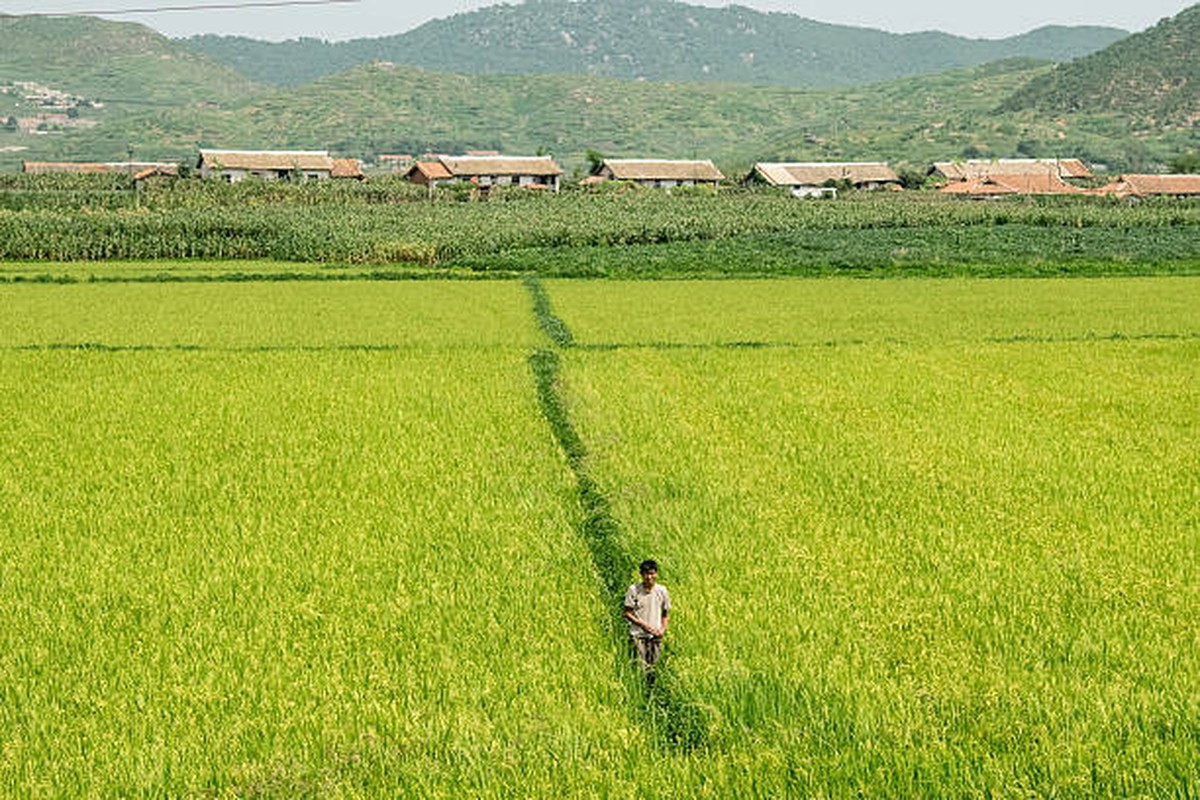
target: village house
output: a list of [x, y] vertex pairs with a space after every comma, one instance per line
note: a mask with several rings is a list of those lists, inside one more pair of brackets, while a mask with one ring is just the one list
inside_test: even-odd
[[233, 184], [252, 176], [266, 181], [301, 179], [329, 179], [334, 175], [334, 161], [326, 151], [257, 151], [201, 149], [197, 168], [202, 178], [219, 178]]
[[795, 197], [836, 196], [836, 188], [830, 184], [847, 183], [855, 189], [874, 190], [885, 188], [900, 188], [900, 177], [884, 162], [798, 162], [778, 163], [758, 162], [749, 177], [753, 180], [761, 180], [772, 186], [788, 188]]
[[1147, 197], [1151, 196], [1196, 197], [1200, 196], [1200, 174], [1126, 174], [1118, 177], [1114, 182], [1094, 190], [1094, 194], [1122, 197]]
[[482, 188], [495, 186], [504, 187], [543, 188], [558, 192], [563, 171], [549, 156], [519, 157], [496, 155], [476, 155], [456, 156], [440, 155], [431, 161], [419, 161], [411, 166], [405, 176], [412, 182], [432, 187], [459, 182], [468, 182]]
[[599, 181], [627, 181], [651, 188], [666, 188], [698, 186], [710, 186], [715, 188], [724, 177], [711, 160], [664, 160], [642, 159], [605, 159], [595, 177]]
[[1090, 179], [1092, 174], [1089, 168], [1078, 158], [1054, 159], [1029, 159], [979, 159], [960, 161], [936, 162], [928, 174], [949, 180], [941, 189], [942, 193], [975, 198], [984, 198], [1008, 195], [1040, 195], [1083, 194], [1086, 190], [1068, 181]]
[[432, 188], [453, 183], [456, 179], [446, 166], [439, 160], [420, 160], [413, 164], [406, 173], [405, 177], [411, 182]]
[[975, 159], [960, 161], [935, 162], [929, 174], [933, 176], [955, 181], [965, 181], [1000, 176], [1029, 175], [1043, 175], [1050, 174], [1064, 180], [1079, 179], [1088, 179], [1094, 176], [1089, 168], [1079, 158], [1047, 159]]
[[942, 193], [980, 199], [1008, 195], [1046, 195], [1087, 194], [1085, 190], [1068, 183], [1052, 172], [1027, 174], [1001, 174], [953, 181], [940, 188]]

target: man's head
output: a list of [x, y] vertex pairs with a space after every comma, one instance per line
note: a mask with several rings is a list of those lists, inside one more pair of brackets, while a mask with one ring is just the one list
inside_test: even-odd
[[657, 579], [658, 569], [657, 563], [653, 560], [648, 559], [642, 562], [639, 567], [639, 571], [644, 585], [649, 588], [654, 586]]

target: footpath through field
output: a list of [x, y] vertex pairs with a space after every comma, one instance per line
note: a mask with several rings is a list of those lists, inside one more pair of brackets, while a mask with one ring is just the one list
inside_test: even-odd
[[736, 763], [739, 782], [794, 796], [930, 796], [1021, 793], [1089, 797], [1184, 791], [1196, 783], [1200, 752], [1193, 687], [1200, 684], [1200, 574], [1200, 282], [1193, 278], [1020, 280], [612, 282], [548, 281], [542, 288], [556, 315], [543, 323], [551, 338], [570, 335], [553, 353], [554, 405], [571, 411], [563, 448], [579, 450], [580, 489], [603, 498], [603, 516], [618, 533], [622, 553], [656, 556], [677, 605], [670, 646], [678, 696], [699, 709], [709, 761], [696, 768], [706, 776]]

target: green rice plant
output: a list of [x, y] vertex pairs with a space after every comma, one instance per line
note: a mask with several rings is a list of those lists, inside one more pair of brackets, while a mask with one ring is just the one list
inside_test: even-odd
[[[673, 630], [674, 667], [691, 696], [708, 709], [715, 764], [744, 763], [759, 793], [804, 796], [1186, 796], [1196, 784], [1200, 759], [1197, 565], [1200, 561], [1200, 423], [1200, 346], [1187, 313], [1191, 284], [1169, 281], [1090, 287], [1110, 300], [1127, 290], [1143, 307], [1115, 320], [1103, 301], [1081, 304], [1068, 283], [1046, 281], [966, 287], [923, 284], [931, 308], [899, 305], [913, 284], [872, 283], [873, 305], [856, 285], [759, 284], [730, 290], [736, 302], [719, 310], [700, 284], [682, 284], [672, 301], [661, 284], [549, 285], [556, 310], [583, 344], [563, 354], [563, 375], [576, 429], [589, 446], [590, 470], [626, 534], [627, 551], [657, 556], [680, 611]], [[728, 347], [718, 341], [758, 314], [755, 336], [795, 342], [789, 347]], [[856, 313], [863, 323], [857, 335], [814, 336], [821, 321], [850, 330]], [[1087, 335], [1137, 320], [1140, 337]], [[636, 313], [641, 304], [665, 310], [658, 321]]]
[[335, 282], [304, 282], [296, 283], [250, 282], [246, 283], [16, 285], [0, 286], [0, 302], [8, 312], [0, 317], [0, 348], [94, 345], [121, 348], [210, 348], [248, 350], [509, 347], [530, 347], [536, 340], [536, 327], [524, 306], [526, 296], [518, 283], [487, 285], [468, 282]]
[[986, 341], [1057, 340], [1141, 338], [1180, 339], [1200, 335], [1200, 281], [1192, 277], [1149, 277], [1121, 279], [949, 280], [878, 281], [806, 279], [634, 282], [608, 281], [545, 281], [547, 289], [577, 342], [583, 346], [752, 344], [813, 346], [857, 343], [953, 344]]
[[[1200, 783], [1198, 534], [1200, 357], [1195, 278], [1093, 281], [956, 281], [472, 282], [13, 283], [0, 286], [0, 384], [6, 388], [0, 443], [0, 794], [7, 796], [663, 796], [1186, 796]], [[658, 557], [675, 600], [666, 703], [645, 692], [614, 630], [614, 596], [638, 557]], [[671, 731], [683, 728], [688, 746], [671, 746]]]
[[653, 749], [627, 700], [587, 552], [574, 535], [569, 472], [543, 425], [524, 359], [535, 329], [519, 284], [8, 286], [3, 305], [26, 322], [0, 331], [0, 379], [7, 409], [0, 430], [0, 575], [0, 794], [7, 796], [431, 796], [578, 793], [631, 780]]

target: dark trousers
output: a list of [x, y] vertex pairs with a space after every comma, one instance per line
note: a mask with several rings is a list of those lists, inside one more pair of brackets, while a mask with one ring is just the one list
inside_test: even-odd
[[636, 659], [644, 670], [651, 670], [660, 658], [662, 646], [662, 639], [658, 637], [645, 637], [631, 636], [631, 640]]

